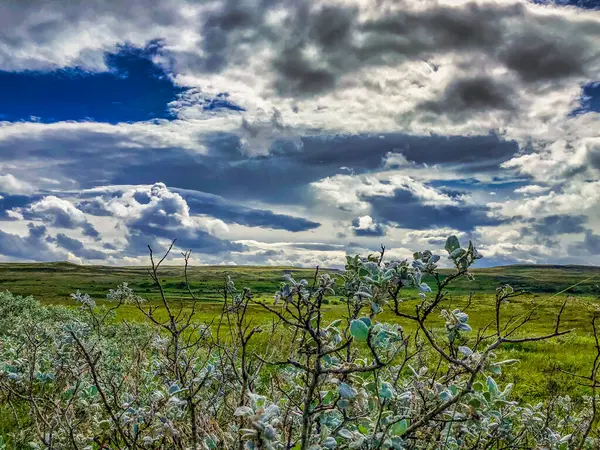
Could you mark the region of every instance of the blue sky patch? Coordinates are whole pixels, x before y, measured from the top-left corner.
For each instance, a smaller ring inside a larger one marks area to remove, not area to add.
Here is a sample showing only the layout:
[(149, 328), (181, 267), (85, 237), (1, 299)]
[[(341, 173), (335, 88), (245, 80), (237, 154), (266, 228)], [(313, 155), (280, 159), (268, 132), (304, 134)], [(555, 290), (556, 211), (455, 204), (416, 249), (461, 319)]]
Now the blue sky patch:
[(585, 9), (600, 9), (600, 0), (534, 0), (534, 3), (547, 4), (551, 4), (559, 6), (574, 6)]
[(227, 93), (218, 93), (216, 98), (207, 100), (202, 108), (207, 111), (214, 111), (222, 109), (229, 109), (229, 110), (242, 112), (246, 110), (228, 100), (229, 94)]
[(588, 112), (600, 112), (600, 82), (596, 82), (584, 86), (582, 90), (581, 100), (580, 103), (580, 107), (573, 111), (572, 115), (576, 115), (581, 114)]
[(28, 121), (32, 120), (48, 123), (69, 120), (81, 121), (88, 120), (111, 123), (144, 121), (155, 119), (170, 119), (172, 115), (167, 108), (167, 104), (186, 89), (174, 85), (164, 70), (153, 62), (152, 58), (160, 49), (160, 44), (152, 43), (144, 48), (138, 48), (127, 45), (121, 45), (116, 53), (108, 53), (104, 56), (109, 72), (92, 73), (76, 68), (63, 69), (49, 72), (30, 71), (18, 72), (0, 71), (0, 121)]

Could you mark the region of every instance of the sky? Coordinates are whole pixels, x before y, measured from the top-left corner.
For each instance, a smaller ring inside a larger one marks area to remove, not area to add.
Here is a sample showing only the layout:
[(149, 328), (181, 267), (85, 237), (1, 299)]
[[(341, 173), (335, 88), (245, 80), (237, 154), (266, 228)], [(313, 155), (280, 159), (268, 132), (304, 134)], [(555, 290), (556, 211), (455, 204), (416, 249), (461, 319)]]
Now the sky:
[(414, 251), (443, 248), (444, 239), (452, 234), (475, 243), (484, 257), (479, 266), (514, 264), (600, 264), (600, 0), (521, 1), (517, 0), (218, 0), (214, 1), (86, 0), (3, 0), (0, 4), (0, 261), (69, 261), (80, 264), (147, 265), (149, 244), (158, 252), (177, 237), (175, 264), (180, 251), (192, 249), (193, 264), (235, 264), (343, 267), (346, 254), (368, 254), (384, 244), (390, 258), (409, 259)]

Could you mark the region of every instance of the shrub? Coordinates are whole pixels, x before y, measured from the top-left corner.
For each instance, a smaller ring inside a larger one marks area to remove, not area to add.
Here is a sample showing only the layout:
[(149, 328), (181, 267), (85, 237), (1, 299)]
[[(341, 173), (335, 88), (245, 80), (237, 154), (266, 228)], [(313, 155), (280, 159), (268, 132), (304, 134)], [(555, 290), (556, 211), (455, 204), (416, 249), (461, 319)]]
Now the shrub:
[[(562, 306), (551, 334), (536, 336), (523, 335), (522, 328), (534, 315), (504, 318), (505, 303), (521, 293), (505, 285), (497, 289), (495, 321), (479, 332), (472, 331), (467, 311), (448, 307), (447, 289), (455, 279), (470, 277), (469, 268), (481, 256), (471, 243), (464, 249), (455, 237), (449, 237), (445, 248), (456, 272), (443, 278), (436, 272), (440, 257), (429, 251), (414, 253), (412, 261), (385, 261), (385, 249), (376, 255), (348, 257), (345, 272), (337, 278), (316, 271), (312, 280), (296, 280), (288, 274), (270, 302), (255, 300), (250, 289), (238, 289), (230, 278), (225, 282), (221, 315), (208, 324), (197, 320), (199, 303), (188, 282), (187, 269), (190, 253), (185, 253), (185, 277), (183, 284), (190, 296), (189, 304), (175, 309), (164, 293), (158, 273), (169, 251), (158, 262), (150, 251), (150, 276), (161, 294), (159, 304), (147, 302), (125, 283), (107, 294), (108, 306), (99, 306), (85, 293), (72, 294), (80, 306), (75, 310), (42, 306), (34, 300), (0, 293), (0, 413), (10, 418), (0, 447), (62, 449), (331, 449), (596, 448), (598, 440), (591, 432), (596, 413), (596, 378), (599, 356), (588, 379), (594, 394), (578, 407), (567, 397), (549, 399), (549, 404), (525, 405), (510, 400), (511, 385), (499, 387), (493, 377), (514, 360), (497, 361), (495, 351), (503, 345), (543, 341), (569, 332), (561, 329)], [(322, 306), (333, 293), (342, 298), (347, 315), (332, 321), (325, 320)], [(146, 319), (142, 324), (115, 320), (115, 311), (125, 304), (135, 305)], [(405, 288), (418, 288), (421, 292), (413, 308), (403, 302)], [(249, 311), (257, 305), (270, 313), (272, 320), (260, 324)], [(442, 331), (431, 329), (431, 317), (441, 316), (446, 324)], [(383, 310), (391, 310), (399, 323), (380, 321)], [(422, 281), (425, 274), (436, 280), (433, 288)], [(417, 331), (409, 333), (401, 326), (411, 322)]]

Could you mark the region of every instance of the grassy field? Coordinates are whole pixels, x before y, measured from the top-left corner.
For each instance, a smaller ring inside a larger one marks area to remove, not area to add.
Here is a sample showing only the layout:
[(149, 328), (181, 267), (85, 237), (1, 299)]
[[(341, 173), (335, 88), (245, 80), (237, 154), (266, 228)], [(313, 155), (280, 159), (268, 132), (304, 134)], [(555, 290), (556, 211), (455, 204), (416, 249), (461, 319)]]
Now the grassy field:
[[(462, 280), (451, 289), (451, 303), (448, 307), (465, 307), (471, 291), (474, 298), (468, 310), (474, 331), (488, 324), (494, 317), (493, 298), (495, 287), (506, 283), (529, 290), (530, 294), (515, 299), (505, 307), (507, 316), (521, 315), (535, 308), (537, 320), (529, 324), (525, 331), (534, 334), (542, 334), (552, 330), (554, 316), (567, 296), (571, 296), (563, 320), (563, 327), (575, 330), (570, 334), (550, 342), (513, 345), (498, 352), (498, 358), (520, 359), (519, 367), (506, 368), (499, 381), (516, 383), (515, 395), (532, 401), (546, 395), (549, 389), (578, 396), (585, 391), (573, 376), (565, 374), (560, 370), (581, 373), (588, 371), (594, 355), (594, 343), (591, 333), (591, 318), (599, 302), (597, 286), (600, 281), (600, 268), (580, 266), (508, 266), (474, 270), (475, 281)], [(44, 264), (0, 264), (0, 290), (7, 290), (20, 295), (32, 295), (42, 303), (74, 305), (69, 295), (77, 290), (87, 293), (101, 303), (108, 290), (125, 281), (139, 294), (155, 300), (158, 294), (145, 268), (135, 267), (80, 266), (67, 263), (48, 263)], [(249, 286), (258, 298), (270, 298), (285, 273), (290, 273), (296, 278), (312, 278), (315, 270), (280, 267), (242, 267), (205, 266), (191, 268), (189, 272), (192, 289), (203, 302), (199, 310), (199, 319), (209, 321), (219, 314), (221, 294), (225, 277), (231, 275), (238, 287)], [(165, 266), (161, 272), (161, 280), (169, 298), (176, 302), (187, 300), (182, 268)], [(344, 308), (333, 295), (329, 300), (326, 314), (332, 318), (344, 316)], [(121, 307), (118, 314), (120, 319), (139, 320), (143, 317), (132, 305)], [(256, 323), (270, 320), (270, 314), (258, 306), (253, 306), (252, 314)], [(417, 293), (407, 291), (403, 308), (413, 310), (418, 298)], [(412, 331), (411, 324), (400, 321), (389, 313), (384, 313), (381, 319), (402, 324), (408, 332)], [(440, 321), (431, 325), (444, 327)]]
[[(82, 266), (61, 262), (57, 263), (0, 263), (0, 290), (7, 290), (20, 295), (32, 295), (42, 302), (55, 303), (68, 303), (70, 294), (79, 289), (97, 298), (104, 298), (108, 290), (125, 281), (139, 293), (154, 298), (157, 293), (145, 267)], [(472, 270), (476, 277), (474, 281), (460, 280), (453, 284), (452, 291), (466, 293), (470, 292), (491, 293), (501, 284), (509, 284), (516, 288), (526, 289), (536, 294), (554, 294), (569, 288), (566, 293), (576, 295), (600, 295), (597, 286), (600, 282), (600, 267), (580, 266), (524, 266), (514, 265)], [(297, 278), (312, 278), (315, 270), (284, 267), (231, 266), (199, 266), (190, 268), (189, 273), (192, 290), (205, 301), (218, 301), (221, 297), (221, 292), (226, 276), (230, 275), (239, 286), (248, 286), (257, 294), (271, 294), (286, 272)], [(186, 297), (186, 289), (183, 280), (183, 268), (165, 265), (161, 270), (163, 286), (171, 298)], [(337, 271), (328, 270), (331, 274)]]

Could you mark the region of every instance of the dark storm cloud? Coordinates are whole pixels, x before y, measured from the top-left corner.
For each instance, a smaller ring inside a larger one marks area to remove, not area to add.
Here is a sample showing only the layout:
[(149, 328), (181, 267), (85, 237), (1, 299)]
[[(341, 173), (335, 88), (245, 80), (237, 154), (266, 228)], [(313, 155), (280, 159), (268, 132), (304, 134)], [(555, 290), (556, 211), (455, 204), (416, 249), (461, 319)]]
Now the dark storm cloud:
[(502, 224), (503, 220), (487, 216), (488, 209), (484, 206), (466, 205), (455, 206), (451, 205), (442, 205), (438, 206), (424, 205), (421, 200), (407, 190), (397, 189), (394, 196), (390, 197), (379, 196), (363, 198), (372, 205), (371, 215), (374, 220), (398, 225), (399, 227), (419, 230), (446, 227), (450, 227), (462, 231), (471, 231), (477, 226)]
[(11, 220), (10, 216), (7, 215), (7, 211), (17, 208), (24, 207), (41, 198), (41, 196), (37, 195), (32, 196), (24, 195), (13, 195), (5, 193), (0, 192), (0, 219), (5, 220)]
[[(588, 63), (597, 57), (598, 53), (585, 38), (580, 40), (568, 39), (570, 36), (555, 35), (537, 30), (533, 30), (524, 33), (516, 38), (519, 44), (515, 42), (503, 49), (499, 54), (500, 60), (510, 69), (516, 72), (525, 82), (551, 81), (578, 75), (585, 75)], [(560, 27), (564, 25), (558, 21), (549, 21), (545, 26), (550, 27)]]
[(165, 251), (165, 245), (158, 242), (158, 239), (163, 239), (172, 240), (177, 239), (176, 244), (177, 248), (184, 250), (191, 250), (195, 253), (215, 255), (232, 252), (240, 252), (246, 249), (244, 245), (221, 239), (206, 232), (199, 230), (190, 230), (183, 228), (170, 229), (154, 224), (149, 224), (139, 221), (129, 225), (129, 232), (127, 238), (127, 247), (123, 250), (127, 255), (136, 256), (147, 253), (149, 244), (158, 251)]
[(259, 227), (285, 230), (294, 232), (314, 229), (320, 226), (319, 223), (300, 217), (296, 217), (283, 214), (277, 214), (267, 210), (254, 209), (241, 206), (230, 203), (221, 197), (216, 196), (191, 193), (186, 193), (180, 192), (187, 202), (190, 208), (190, 213), (195, 214), (206, 214), (220, 219), (227, 223), (235, 223), (251, 227)]
[[(10, 67), (11, 61), (30, 42), (40, 46), (74, 32), (73, 27), (85, 22), (128, 24), (133, 31), (145, 31), (152, 26), (194, 27), (201, 36), (201, 51), (159, 50), (161, 64), (172, 73), (219, 73), (233, 64), (241, 65), (255, 56), (255, 49), (263, 46), (272, 50), (271, 68), (275, 73), (274, 86), (282, 95), (303, 97), (326, 92), (336, 87), (344, 76), (371, 66), (393, 66), (408, 61), (425, 61), (436, 55), (454, 52), (480, 62), (482, 57), (502, 64), (527, 83), (554, 81), (587, 74), (600, 51), (589, 37), (600, 35), (600, 26), (592, 21), (571, 21), (558, 13), (538, 14), (519, 1), (511, 4), (492, 3), (485, 5), (470, 3), (451, 7), (433, 3), (417, 11), (407, 3), (396, 2), (396, 8), (386, 9), (386, 2), (373, 2), (367, 19), (361, 17), (355, 7), (342, 5), (314, 6), (307, 1), (289, 0), (225, 0), (203, 11), (198, 24), (191, 23), (180, 2), (165, 1), (158, 5), (148, 0), (128, 2), (109, 1), (92, 3), (70, 2), (66, 5), (58, 0), (18, 2), (10, 0), (0, 5), (0, 29), (5, 30), (0, 39), (0, 62)], [(283, 26), (268, 22), (269, 13), (285, 9), (289, 13)], [(97, 48), (82, 49), (78, 58), (102, 61), (102, 51)], [(318, 49), (315, 57), (307, 56), (306, 49)], [(35, 12), (41, 19), (34, 22), (28, 19)], [(580, 5), (588, 4), (590, 0), (579, 0)], [(39, 60), (38, 65), (53, 64)], [(148, 36), (158, 40), (163, 36)]]
[(530, 219), (531, 225), (527, 227), (522, 228), (521, 235), (538, 235), (550, 237), (562, 234), (568, 234), (581, 233), (585, 232), (584, 224), (587, 223), (587, 216), (579, 215), (575, 216), (565, 215), (553, 215), (538, 219)]
[[(230, 138), (224, 137), (209, 143), (214, 150), (208, 158), (198, 158), (196, 167), (183, 165), (176, 171), (180, 176), (164, 182), (171, 186), (185, 187), (182, 183), (193, 178), (186, 173), (200, 171), (204, 174), (202, 179), (194, 179), (194, 184), (186, 187), (234, 198), (251, 198), (276, 203), (307, 202), (307, 184), (342, 172), (341, 166), (349, 167), (357, 174), (381, 170), (383, 158), (391, 151), (400, 152), (409, 160), (421, 164), (450, 164), (460, 166), (466, 175), (498, 169), (500, 163), (510, 158), (517, 150), (517, 145), (512, 142), (503, 141), (494, 136), (470, 137), (444, 137), (438, 136), (418, 137), (399, 134), (384, 134), (379, 135), (346, 135), (302, 138), (302, 148), (274, 152), (267, 158), (248, 159), (240, 156)], [(153, 167), (146, 166), (146, 170), (153, 172)], [(242, 190), (238, 184), (244, 184)]]
[(456, 79), (449, 84), (440, 98), (422, 103), (418, 108), (441, 115), (445, 115), (457, 121), (464, 121), (472, 117), (474, 113), (497, 110), (509, 111), (517, 109), (514, 101), (515, 91), (512, 86), (498, 82), (489, 76), (478, 76), (476, 77)]
[(22, 260), (47, 261), (53, 261), (61, 259), (65, 259), (65, 253), (57, 252), (50, 248), (44, 238), (47, 232), (46, 227), (42, 225), (36, 226), (29, 222), (28, 227), (28, 233), (25, 237), (0, 230), (0, 255), (4, 255), (10, 257)]
[[(543, 16), (530, 13), (522, 4), (504, 5), (480, 5), (471, 3), (457, 7), (436, 6), (416, 12), (404, 7), (366, 22), (360, 22), (354, 8), (340, 6), (323, 8), (296, 15), (289, 25), (289, 34), (272, 64), (278, 76), (276, 87), (282, 95), (305, 96), (324, 92), (334, 88), (343, 76), (367, 66), (392, 65), (407, 61), (424, 60), (434, 55), (450, 52), (477, 53), (497, 61), (515, 73), (524, 81), (530, 83), (567, 78), (588, 73), (590, 64), (598, 55), (599, 51), (589, 39), (577, 30), (585, 29), (591, 35), (600, 35), (600, 27), (595, 23), (574, 24), (558, 16)], [(305, 50), (310, 47), (320, 49), (318, 58), (307, 58)]]
[[(46, 170), (51, 170), (56, 180), (64, 182), (68, 189), (73, 179), (83, 188), (115, 184), (152, 184), (161, 179), (170, 188), (185, 189), (218, 195), (235, 205), (244, 200), (256, 200), (268, 203), (305, 204), (310, 201), (308, 187), (310, 183), (342, 172), (340, 168), (344, 166), (351, 168), (357, 174), (381, 170), (384, 157), (390, 152), (402, 153), (407, 159), (418, 164), (447, 165), (460, 168), (467, 178), (478, 173), (498, 170), (499, 164), (511, 158), (518, 150), (517, 144), (492, 135), (475, 137), (463, 136), (410, 136), (401, 134), (318, 136), (302, 137), (302, 147), (277, 147), (269, 157), (249, 158), (241, 153), (239, 138), (231, 134), (214, 134), (203, 139), (203, 143), (208, 149), (208, 154), (204, 155), (185, 151), (179, 148), (139, 149), (133, 137), (86, 130), (61, 131), (47, 130), (40, 133), (4, 139), (0, 143), (0, 158), (4, 161), (42, 161), (48, 168), (36, 176), (45, 176)], [(269, 213), (251, 212), (225, 206), (222, 219), (250, 225), (264, 223)], [(313, 224), (294, 221), (290, 226), (280, 215), (272, 218), (270, 225), (299, 229), (310, 229)], [(88, 213), (98, 215), (93, 199), (81, 206)], [(213, 200), (206, 198), (209, 209)]]
[[(162, 1), (158, 3), (151, 0), (132, 0), (125, 2), (118, 0), (107, 0), (99, 2), (92, 2), (52, 0), (8, 0), (0, 2), (0, 45), (0, 65), (7, 67), (23, 64), (29, 69), (40, 69), (55, 68), (56, 62), (52, 60), (52, 46), (63, 46), (60, 42), (80, 34), (82, 29), (89, 29), (92, 24), (106, 25), (107, 30), (113, 31), (122, 27), (122, 31), (128, 30), (134, 33), (160, 26), (169, 27), (177, 26), (185, 22), (180, 2), (169, 0)], [(104, 47), (95, 43), (86, 48), (82, 48), (81, 53), (74, 58), (72, 66), (84, 66), (91, 61), (102, 61)], [(37, 60), (22, 51), (32, 44), (42, 47), (46, 56)]]
[(583, 241), (572, 245), (569, 248), (569, 254), (573, 256), (592, 255), (600, 255), (600, 235), (596, 234), (591, 230), (585, 230), (585, 236)]
[[(237, 47), (249, 40), (257, 40), (261, 34), (265, 37), (269, 30), (265, 26), (265, 11), (276, 2), (272, 0), (254, 0), (250, 1), (224, 0), (219, 8), (207, 14), (201, 28), (203, 38), (203, 57), (192, 56), (187, 62), (197, 69), (209, 72), (219, 72), (227, 67)], [(249, 35), (248, 30), (255, 32)]]
[[(398, 64), (405, 61), (426, 58), (430, 55), (447, 50), (471, 49), (475, 47), (490, 47), (499, 45), (502, 34), (500, 18), (520, 13), (516, 8), (480, 7), (473, 4), (463, 8), (436, 7), (417, 13), (403, 9), (363, 23), (359, 22), (357, 11), (353, 8), (340, 6), (311, 11), (305, 20), (294, 20), (289, 38), (274, 61), (274, 68), (280, 76), (275, 85), (282, 95), (310, 95), (332, 89), (343, 75), (356, 71), (365, 66)], [(320, 49), (319, 58), (313, 60), (305, 56), (304, 50), (310, 46)]]
[(55, 238), (47, 238), (47, 242), (54, 242), (58, 246), (74, 254), (74, 255), (84, 259), (94, 259), (101, 260), (106, 259), (107, 255), (104, 252), (93, 249), (87, 249), (81, 241), (70, 237), (62, 233), (58, 233)]
[[(347, 66), (343, 52), (352, 48), (352, 41), (353, 35), (356, 31), (358, 13), (357, 9), (338, 6), (326, 6), (316, 11), (310, 12), (306, 9), (302, 9), (291, 18), (289, 25), (294, 30), (274, 61), (273, 66), (278, 75), (275, 88), (283, 95), (309, 95), (325, 91), (334, 87), (339, 76), (337, 64)], [(325, 60), (323, 65), (316, 64), (306, 58), (303, 54), (308, 45), (315, 45), (322, 50)]]
[(592, 167), (592, 168), (597, 170), (600, 171), (600, 144), (598, 145), (597, 145), (588, 152), (587, 157), (587, 164)]

